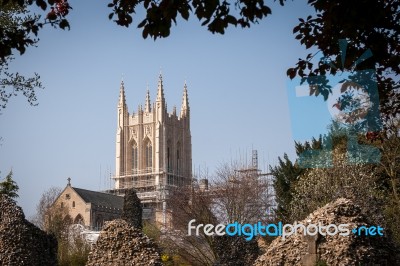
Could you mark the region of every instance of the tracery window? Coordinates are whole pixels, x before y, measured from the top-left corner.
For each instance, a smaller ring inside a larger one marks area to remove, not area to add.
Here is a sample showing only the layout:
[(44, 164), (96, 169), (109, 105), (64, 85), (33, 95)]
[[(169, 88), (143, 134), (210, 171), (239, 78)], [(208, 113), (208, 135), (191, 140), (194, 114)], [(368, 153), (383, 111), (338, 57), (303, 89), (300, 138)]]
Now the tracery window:
[(132, 146), (132, 169), (134, 173), (137, 172), (138, 166), (138, 148), (136, 142), (134, 142)]
[(152, 145), (150, 141), (148, 140), (145, 144), (145, 167), (148, 168), (152, 168)]

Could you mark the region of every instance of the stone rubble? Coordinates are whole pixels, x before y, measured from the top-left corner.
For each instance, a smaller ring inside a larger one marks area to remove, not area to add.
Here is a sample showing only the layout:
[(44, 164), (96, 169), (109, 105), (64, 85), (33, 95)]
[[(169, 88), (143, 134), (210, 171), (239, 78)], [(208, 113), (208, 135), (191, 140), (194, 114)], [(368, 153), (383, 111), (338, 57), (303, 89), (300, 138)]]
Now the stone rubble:
[[(315, 265), (318, 261), (327, 265), (343, 266), (358, 265), (400, 265), (398, 253), (390, 240), (386, 236), (384, 230), (384, 236), (357, 236), (350, 232), (350, 236), (342, 236), (338, 234), (332, 236), (328, 235), (325, 236), (319, 235), (310, 241), (310, 237), (305, 237), (302, 233), (294, 234), (283, 239), (279, 236), (269, 245), (265, 253), (256, 260), (253, 266), (274, 266)], [(359, 207), (353, 204), (351, 200), (341, 198), (311, 213), (307, 218), (299, 222), (305, 225), (322, 223), (322, 225), (335, 224), (349, 224), (350, 230), (362, 226), (373, 226), (368, 223), (368, 219), (362, 215)], [(307, 257), (312, 253), (316, 256), (311, 261), (307, 261)], [(310, 252), (310, 246), (314, 245), (315, 252)]]
[(17, 206), (15, 201), (7, 196), (3, 195), (0, 195), (0, 265), (19, 266), (29, 265), (30, 266), (48, 266), (57, 265), (57, 241), (54, 236), (49, 235), (25, 219), (25, 216), (20, 206)]
[(162, 265), (160, 255), (157, 246), (152, 240), (142, 233), (142, 231), (129, 225), (125, 220), (118, 219), (110, 222), (107, 222), (100, 234), (97, 241), (89, 255), (87, 266), (94, 266), (100, 265), (104, 266), (108, 265), (119, 266), (117, 265), (132, 266), (134, 265), (139, 266), (143, 265), (150, 266), (154, 265), (157, 266)]

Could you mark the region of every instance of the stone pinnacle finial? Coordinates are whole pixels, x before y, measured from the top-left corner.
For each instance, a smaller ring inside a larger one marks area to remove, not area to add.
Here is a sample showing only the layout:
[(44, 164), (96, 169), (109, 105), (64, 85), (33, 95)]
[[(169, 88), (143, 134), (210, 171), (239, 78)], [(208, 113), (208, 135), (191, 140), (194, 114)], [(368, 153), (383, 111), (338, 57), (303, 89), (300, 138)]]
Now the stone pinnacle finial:
[(149, 113), (150, 111), (151, 113), (151, 106), (150, 95), (148, 87), (147, 86), (147, 90), (145, 104), (145, 112)]
[(165, 100), (164, 96), (163, 83), (162, 76), (161, 72), (160, 72), (158, 84), (157, 95), (157, 101), (162, 101), (164, 102)]
[(119, 106), (124, 106), (126, 105), (125, 96), (124, 83), (122, 78), (120, 86), (119, 101)]
[(182, 102), (180, 118), (181, 117), (189, 115), (190, 108), (189, 105), (188, 95), (187, 88), (186, 80), (185, 80), (183, 93)]
[(71, 178), (69, 176), (67, 179), (68, 183), (66, 184), (69, 186), (71, 186)]

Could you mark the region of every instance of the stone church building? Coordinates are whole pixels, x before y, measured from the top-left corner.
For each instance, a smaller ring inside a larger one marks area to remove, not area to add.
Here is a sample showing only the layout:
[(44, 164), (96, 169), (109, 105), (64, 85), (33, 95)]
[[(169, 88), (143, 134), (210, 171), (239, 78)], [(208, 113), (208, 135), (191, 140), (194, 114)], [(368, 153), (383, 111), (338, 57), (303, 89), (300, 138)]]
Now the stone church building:
[(121, 217), (123, 206), (123, 197), (118, 196), (107, 193), (94, 191), (73, 187), (71, 185), (70, 178), (68, 178), (68, 184), (58, 197), (53, 205), (68, 208), (70, 218), (74, 224), (81, 224), (90, 229), (95, 230), (100, 230), (105, 221), (110, 221)]
[(116, 161), (115, 188), (112, 192), (118, 195), (123, 195), (126, 188), (135, 188), (144, 208), (144, 218), (154, 219), (159, 222), (166, 223), (165, 211), (166, 207), (165, 200), (171, 188), (189, 185), (192, 181), (192, 151), (190, 125), (190, 110), (186, 82), (183, 89), (182, 102), (179, 114), (174, 106), (171, 113), (167, 113), (167, 105), (164, 94), (163, 80), (160, 73), (156, 98), (152, 104), (148, 90), (145, 98), (144, 109), (141, 104), (135, 112), (129, 112), (126, 104), (124, 83), (121, 81), (118, 106), (117, 110)]
[(121, 82), (117, 110), (116, 159), (115, 188), (110, 190), (106, 193), (87, 190), (70, 186), (70, 178), (68, 184), (54, 204), (68, 207), (73, 221), (91, 228), (99, 228), (106, 221), (120, 217), (123, 206), (123, 196), (126, 189), (131, 188), (135, 189), (143, 207), (143, 219), (149, 219), (157, 222), (160, 226), (169, 227), (170, 217), (167, 212), (166, 200), (171, 189), (192, 184), (192, 153), (190, 123), (190, 110), (186, 82), (183, 88), (182, 104), (179, 114), (174, 106), (171, 113), (167, 113), (167, 105), (164, 94), (163, 81), (160, 73), (158, 84), (157, 93), (155, 101), (151, 102), (149, 90), (146, 94), (144, 106), (140, 105), (135, 112), (129, 112), (125, 97), (125, 89), (123, 81)]

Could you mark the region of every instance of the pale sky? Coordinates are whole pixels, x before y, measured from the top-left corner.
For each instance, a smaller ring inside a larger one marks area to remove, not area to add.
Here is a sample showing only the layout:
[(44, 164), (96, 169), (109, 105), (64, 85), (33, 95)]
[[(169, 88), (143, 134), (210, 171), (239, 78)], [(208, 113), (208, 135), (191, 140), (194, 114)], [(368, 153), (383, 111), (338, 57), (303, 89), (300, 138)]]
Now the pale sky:
[(94, 190), (108, 189), (110, 185), (109, 176), (115, 173), (115, 155), (116, 111), (120, 81), (123, 75), (129, 112), (136, 110), (139, 104), (144, 104), (146, 89), (148, 83), (152, 102), (155, 98), (158, 75), (162, 68), (165, 95), (169, 112), (175, 104), (179, 112), (182, 98), (183, 84), (187, 82), (191, 115), (193, 162), (195, 167), (208, 167), (210, 176), (219, 164), (243, 156), (250, 160), (252, 149), (258, 149), (260, 169), (267, 171), (268, 164), (272, 164), (285, 152), (294, 158), (293, 136), (289, 105), (287, 69), (294, 66), (298, 59), (307, 53), (295, 38), (291, 30), (297, 25), (299, 17), (305, 17), (313, 11), (302, 1), (287, 2), (285, 8), (272, 1), (272, 15), (251, 29), (231, 28), (223, 35), (212, 35), (194, 18), (188, 22), (178, 21), (178, 25), (172, 29), (170, 37), (156, 40), (142, 39), (141, 32), (135, 27), (123, 28), (108, 20), (107, 1), (70, 1), (73, 9), (68, 18), (71, 25), (71, 31), (58, 30), (48, 27), (40, 31), (38, 47), (29, 49), (22, 57), (17, 57), (10, 69), (28, 75), (38, 72), (46, 89), (38, 92), (38, 107), (31, 107), (23, 96), (13, 97), (0, 116), (0, 135), (3, 139), (0, 148), (0, 175), (3, 179), (11, 169), (20, 188), (18, 201), (28, 218), (34, 214), (36, 206), (43, 192), (53, 186), (64, 188), (69, 176), (73, 186)]

